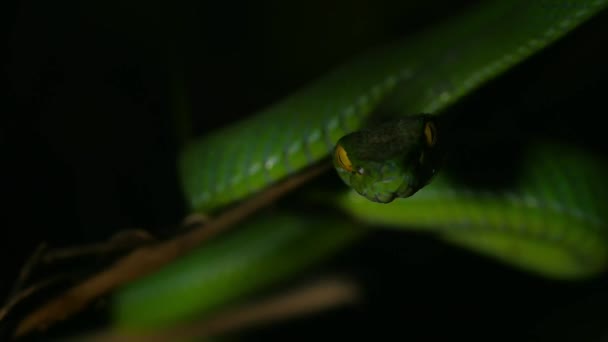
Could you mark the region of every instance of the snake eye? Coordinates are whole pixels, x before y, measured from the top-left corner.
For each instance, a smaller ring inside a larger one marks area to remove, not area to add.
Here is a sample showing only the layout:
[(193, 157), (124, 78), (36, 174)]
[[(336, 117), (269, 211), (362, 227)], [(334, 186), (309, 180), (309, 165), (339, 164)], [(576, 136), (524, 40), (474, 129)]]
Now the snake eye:
[(343, 169), (349, 172), (353, 172), (353, 168), (352, 164), (347, 155), (346, 151), (341, 145), (337, 145), (335, 150), (334, 157), (336, 164)]
[(434, 146), (436, 142), (436, 127), (434, 123), (429, 121), (425, 125), (424, 129), (424, 133), (427, 145), (430, 147)]

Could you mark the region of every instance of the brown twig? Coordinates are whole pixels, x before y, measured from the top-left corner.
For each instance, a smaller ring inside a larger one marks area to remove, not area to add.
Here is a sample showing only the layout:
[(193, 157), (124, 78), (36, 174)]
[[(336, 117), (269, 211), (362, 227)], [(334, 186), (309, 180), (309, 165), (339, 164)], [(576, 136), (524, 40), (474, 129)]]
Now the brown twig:
[(57, 283), (62, 280), (64, 280), (69, 277), (62, 275), (56, 275), (56, 276), (43, 280), (19, 291), (11, 295), (2, 308), (0, 308), (0, 321), (3, 321), (15, 306), (24, 300), (31, 296), (52, 285)]
[(19, 274), (13, 286), (13, 288), (6, 302), (10, 302), (12, 297), (19, 293), (22, 288), (33, 271), (34, 268), (38, 265), (40, 260), (47, 248), (47, 243), (42, 243), (37, 246), (35, 251), (30, 256), (27, 260), (24, 265), (21, 269)]
[(44, 263), (48, 264), (63, 260), (92, 255), (106, 255), (120, 251), (131, 249), (145, 243), (149, 243), (155, 240), (148, 232), (138, 229), (128, 229), (120, 232), (111, 237), (109, 240), (82, 246), (62, 248), (47, 251), (41, 258)]
[(4, 305), (0, 310), (0, 321), (4, 320), (15, 306), (21, 302), (51, 285), (66, 277), (54, 276), (48, 279), (43, 280), (24, 289), (27, 280), (33, 272), (33, 269), (41, 265), (46, 265), (69, 259), (92, 255), (106, 255), (120, 251), (131, 249), (139, 246), (143, 243), (153, 241), (153, 237), (145, 231), (139, 230), (126, 230), (115, 235), (107, 241), (82, 246), (53, 249), (49, 249), (46, 243), (40, 244), (35, 251), (28, 259), (22, 268), (13, 288)]
[(121, 285), (146, 275), (158, 269), (178, 257), (186, 253), (206, 240), (225, 230), (286, 193), (318, 175), (329, 168), (329, 163), (324, 161), (271, 187), (237, 206), (224, 212), (203, 226), (195, 228), (173, 239), (158, 244), (141, 247), (120, 259), (110, 267), (87, 279), (56, 298), (50, 301), (28, 315), (18, 324), (14, 336), (19, 337), (38, 329), (44, 329), (59, 320), (64, 319), (81, 310), (91, 301)]
[(2, 321), (15, 306), (24, 299), (30, 296), (34, 293), (50, 284), (48, 281), (44, 281), (24, 289), (25, 284), (32, 273), (34, 268), (38, 265), (41, 258), (47, 247), (47, 243), (42, 243), (37, 246), (35, 251), (30, 255), (21, 269), (12, 289), (0, 311), (0, 321)]
[(147, 332), (146, 333), (113, 331), (100, 333), (92, 337), (82, 339), (91, 342), (131, 342), (148, 341), (159, 342), (181, 340), (185, 340), (215, 336), (225, 333), (284, 320), (299, 316), (313, 313), (346, 304), (355, 302), (359, 296), (359, 288), (353, 281), (337, 278), (325, 278), (300, 288), (290, 290), (286, 293), (276, 295), (226, 311), (206, 320), (159, 331)]

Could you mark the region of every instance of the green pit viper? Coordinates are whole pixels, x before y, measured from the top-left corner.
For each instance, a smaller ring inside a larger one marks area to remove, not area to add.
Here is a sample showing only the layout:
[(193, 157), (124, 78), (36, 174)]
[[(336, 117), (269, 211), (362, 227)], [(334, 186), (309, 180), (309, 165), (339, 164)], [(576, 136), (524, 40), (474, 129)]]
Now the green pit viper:
[[(435, 151), (449, 125), (436, 124), (442, 112), (464, 96), (556, 40), (605, 8), (608, 1), (486, 1), (437, 26), (397, 43), (367, 53), (265, 110), (194, 141), (183, 150), (180, 162), (182, 188), (193, 212), (213, 212), (239, 201), (327, 157), (334, 160), (341, 178), (358, 190), (332, 194), (329, 206), (356, 219), (361, 224), (433, 231), (439, 237), (547, 277), (574, 279), (595, 275), (605, 269), (608, 249), (607, 221), (608, 203), (603, 165), (594, 157), (575, 149), (546, 146), (530, 147), (526, 152), (519, 181), (508, 189), (478, 191), (452, 182), (441, 174)], [(117, 293), (114, 303), (117, 324), (124, 326), (154, 326), (209, 312), (233, 300), (290, 274), (365, 235), (366, 229), (356, 229), (342, 217), (318, 217), (276, 213), (244, 224), (231, 234), (207, 245), (157, 273), (131, 284)], [(347, 135), (364, 127), (380, 109), (405, 117), (362, 132), (358, 138)], [(389, 145), (366, 150), (366, 144)]]

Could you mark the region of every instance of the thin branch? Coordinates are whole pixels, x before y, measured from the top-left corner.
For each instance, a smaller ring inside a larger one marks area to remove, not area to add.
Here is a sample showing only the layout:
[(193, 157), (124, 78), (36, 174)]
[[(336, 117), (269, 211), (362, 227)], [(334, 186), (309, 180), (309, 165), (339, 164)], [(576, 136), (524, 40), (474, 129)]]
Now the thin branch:
[(47, 244), (43, 242), (44, 243), (39, 244), (36, 249), (32, 254), (27, 260), (24, 265), (21, 269), (19, 274), (13, 286), (13, 288), (6, 302), (10, 302), (12, 297), (16, 295), (24, 286), (27, 280), (33, 271), (37, 264), (38, 265), (40, 260), (44, 253), (47, 249)]
[(112, 331), (99, 333), (92, 337), (82, 339), (90, 342), (130, 342), (149, 341), (158, 342), (207, 338), (225, 333), (277, 322), (355, 302), (360, 296), (359, 287), (351, 280), (336, 278), (326, 278), (300, 288), (290, 290), (286, 293), (279, 294), (220, 313), (212, 318), (164, 330), (151, 332), (130, 332)]
[(50, 278), (41, 281), (19, 291), (11, 295), (2, 308), (0, 308), (0, 321), (4, 320), (15, 306), (24, 300), (46, 288), (50, 286), (68, 278), (66, 275), (57, 275)]
[(49, 249), (47, 244), (43, 243), (38, 246), (36, 250), (28, 259), (22, 268), (10, 294), (5, 302), (4, 306), (0, 310), (0, 322), (4, 320), (16, 305), (33, 295), (67, 277), (65, 276), (54, 276), (24, 288), (26, 282), (35, 268), (41, 265), (46, 265), (69, 259), (86, 256), (95, 255), (106, 255), (134, 248), (140, 246), (144, 243), (153, 241), (154, 239), (151, 235), (142, 230), (127, 230), (116, 234), (107, 241), (82, 246), (53, 249)]
[(90, 244), (82, 246), (54, 249), (44, 253), (43, 257), (41, 258), (44, 263), (49, 264), (63, 260), (92, 255), (106, 255), (120, 251), (128, 250), (143, 244), (152, 242), (156, 239), (146, 231), (139, 229), (131, 229), (117, 233), (108, 240), (103, 242)]
[(70, 289), (58, 297), (53, 299), (28, 315), (19, 323), (15, 332), (16, 337), (22, 336), (35, 330), (44, 329), (59, 320), (64, 319), (83, 309), (89, 302), (119, 286), (151, 273), (173, 260), (198, 246), (204, 241), (224, 231), (286, 193), (327, 170), (330, 166), (328, 162), (324, 161), (271, 187), (237, 206), (222, 213), (205, 225), (196, 228), (168, 241), (139, 248), (119, 260), (111, 266)]
[(33, 269), (38, 265), (41, 258), (47, 247), (47, 243), (40, 243), (27, 260), (21, 269), (11, 291), (7, 297), (4, 304), (0, 310), (0, 323), (19, 302), (49, 285), (51, 283), (47, 280), (41, 282), (25, 289), (23, 289), (27, 280), (33, 272)]

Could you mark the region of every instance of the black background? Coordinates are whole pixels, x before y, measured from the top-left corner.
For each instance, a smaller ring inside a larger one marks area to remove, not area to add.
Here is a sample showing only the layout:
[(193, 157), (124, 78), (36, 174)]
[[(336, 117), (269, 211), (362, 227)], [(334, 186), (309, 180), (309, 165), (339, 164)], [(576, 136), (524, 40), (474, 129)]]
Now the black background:
[[(6, 295), (23, 261), (42, 240), (55, 247), (99, 240), (121, 229), (138, 226), (157, 232), (178, 223), (186, 211), (178, 186), (175, 163), (178, 141), (171, 112), (175, 110), (174, 82), (183, 80), (188, 107), (193, 112), (194, 132), (200, 134), (239, 119), (283, 97), (358, 52), (420, 30), (456, 12), (469, 3), (429, 1), (419, 4), (378, 1), (224, 2), (162, 1), (134, 1), (40, 2), (31, 1), (5, 2), (2, 7), (6, 51), (2, 77), (6, 86), (1, 103), (2, 121), (0, 125), (2, 216), (0, 239), (2, 277), (0, 294)], [(423, 236), (380, 231), (341, 255), (323, 268), (353, 274), (365, 284), (366, 299), (358, 305), (253, 331), (249, 338), (375, 337), (395, 335), (411, 341), (443, 340), (598, 341), (608, 337), (605, 309), (608, 304), (607, 277), (572, 283), (557, 282), (535, 277)], [(453, 109), (464, 112), (483, 112), (486, 123), (501, 119), (504, 112), (515, 111), (551, 113), (550, 126), (537, 116), (529, 125), (553, 136), (568, 139), (602, 154), (606, 151), (604, 124), (607, 67), (608, 17), (605, 12), (573, 34), (487, 86)], [(56, 334), (78, 329), (68, 322)]]

